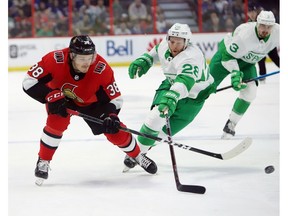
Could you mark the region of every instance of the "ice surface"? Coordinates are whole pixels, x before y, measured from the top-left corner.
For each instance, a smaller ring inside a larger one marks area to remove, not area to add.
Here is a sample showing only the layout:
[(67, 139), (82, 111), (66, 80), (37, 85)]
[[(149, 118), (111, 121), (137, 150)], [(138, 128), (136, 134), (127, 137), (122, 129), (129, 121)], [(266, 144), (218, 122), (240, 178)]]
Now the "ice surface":
[[(228, 117), (237, 93), (231, 89), (223, 91), (211, 96), (194, 122), (174, 137), (174, 141), (206, 150), (222, 153), (227, 151), (239, 143), (244, 137), (253, 137), (252, 146), (240, 155), (232, 159), (223, 161), (174, 147), (178, 166), (178, 170), (181, 183), (205, 186), (207, 190), (206, 194), (200, 195), (176, 191), (168, 144), (160, 144), (150, 151), (149, 155), (158, 165), (158, 175), (149, 175), (138, 167), (127, 173), (122, 173), (124, 153), (104, 139), (104, 136), (93, 136), (88, 127), (81, 118), (73, 117), (71, 122), (53, 159), (49, 179), (40, 187), (35, 185), (34, 169), (36, 164), (40, 138), (46, 117), (44, 106), (30, 98), (23, 92), (21, 85), (25, 72), (14, 72), (8, 74), (8, 148), (9, 152), (8, 163), (8, 182), (9, 186), (8, 197), (8, 204), (9, 216), (113, 216), (155, 216), (161, 215), (170, 216), (174, 215), (181, 216), (187, 215), (200, 216), (279, 216), (279, 156), (280, 152), (279, 147), (280, 116), (279, 75), (268, 77), (265, 84), (260, 84), (257, 97), (254, 102), (236, 128), (236, 137), (229, 141), (221, 140), (222, 129)], [(115, 74), (118, 85), (124, 97), (124, 106), (120, 114), (121, 120), (126, 123), (129, 128), (139, 130), (151, 103), (156, 88), (162, 80), (163, 76), (159, 67), (154, 67), (144, 78), (133, 80), (128, 79), (127, 68), (114, 68)], [(276, 171), (270, 175), (265, 174), (264, 168), (269, 165), (274, 165)], [(268, 64), (267, 72), (278, 70), (273, 64)], [(225, 80), (222, 86), (230, 85), (229, 80)]]

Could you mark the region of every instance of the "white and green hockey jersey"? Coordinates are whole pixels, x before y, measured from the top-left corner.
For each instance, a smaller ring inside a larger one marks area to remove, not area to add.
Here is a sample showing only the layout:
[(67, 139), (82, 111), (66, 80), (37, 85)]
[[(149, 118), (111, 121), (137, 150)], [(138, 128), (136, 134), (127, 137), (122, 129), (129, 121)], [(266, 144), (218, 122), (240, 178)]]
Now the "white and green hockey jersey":
[(255, 64), (263, 58), (274, 48), (279, 46), (279, 32), (280, 26), (276, 22), (273, 27), (270, 35), (263, 39), (259, 39), (257, 35), (256, 22), (248, 22), (238, 26), (233, 33), (228, 33), (224, 40), (226, 52), (230, 55), (226, 55), (222, 60), (222, 65), (229, 71), (235, 70), (239, 70), (239, 66), (236, 59), (240, 59), (245, 63), (251, 64)]
[[(156, 45), (148, 54), (153, 57), (153, 62), (159, 61), (161, 65), (165, 77), (169, 80), (172, 85), (170, 89), (176, 91), (180, 94), (180, 99), (188, 97), (196, 99), (199, 93), (203, 90), (207, 88), (213, 83), (214, 79), (209, 73), (209, 66), (207, 65), (205, 57), (201, 50), (196, 46), (192, 44), (189, 44), (186, 49), (173, 58), (169, 50), (168, 42), (164, 38), (160, 44)], [(185, 82), (178, 82), (180, 76), (185, 78)]]

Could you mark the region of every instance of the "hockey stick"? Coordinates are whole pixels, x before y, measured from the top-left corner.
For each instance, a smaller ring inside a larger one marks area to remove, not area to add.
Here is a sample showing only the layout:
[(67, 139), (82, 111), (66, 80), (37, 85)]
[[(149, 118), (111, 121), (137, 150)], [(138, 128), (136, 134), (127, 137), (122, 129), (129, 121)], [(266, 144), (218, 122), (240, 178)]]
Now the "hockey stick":
[[(280, 71), (276, 71), (274, 72), (273, 72), (263, 75), (253, 78), (243, 81), (245, 83), (251, 82), (257, 80), (270, 76), (280, 73)], [(230, 86), (228, 86), (221, 88), (217, 89), (216, 92), (222, 91), (233, 87), (231, 84)]]
[[(227, 152), (223, 153), (216, 153), (207, 151), (193, 147), (183, 144), (174, 142), (170, 142), (167, 140), (163, 139), (159, 137), (148, 134), (133, 130), (128, 128), (120, 127), (119, 129), (130, 133), (144, 137), (160, 142), (175, 146), (182, 149), (191, 151), (211, 157), (216, 158), (221, 160), (225, 160), (230, 159), (238, 155), (244, 151), (251, 145), (252, 141), (252, 139), (248, 137), (246, 138), (240, 143), (232, 149)], [(72, 115), (78, 116), (90, 121), (98, 124), (102, 124), (103, 120), (81, 113), (80, 112), (69, 109), (67, 109), (67, 112)]]
[[(204, 194), (206, 190), (206, 188), (202, 186), (196, 185), (185, 185), (181, 184), (179, 178), (177, 168), (176, 159), (173, 146), (171, 145), (169, 145), (171, 160), (172, 160), (172, 164), (175, 181), (177, 190), (183, 192), (187, 192), (200, 194)], [(169, 117), (166, 113), (165, 115), (166, 123), (166, 128), (169, 142), (172, 143), (172, 139), (170, 123)]]

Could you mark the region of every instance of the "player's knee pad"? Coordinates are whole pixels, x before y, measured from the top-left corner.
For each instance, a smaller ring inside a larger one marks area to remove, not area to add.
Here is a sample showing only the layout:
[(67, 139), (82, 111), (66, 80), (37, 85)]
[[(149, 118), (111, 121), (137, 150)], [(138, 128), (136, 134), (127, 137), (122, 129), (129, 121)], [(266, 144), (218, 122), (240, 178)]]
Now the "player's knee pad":
[(149, 113), (144, 123), (147, 127), (154, 131), (160, 131), (163, 126), (164, 124), (165, 126), (165, 119), (160, 117), (160, 114), (157, 106), (155, 106)]
[(247, 87), (244, 89), (240, 91), (240, 93), (239, 98), (251, 103), (256, 97), (257, 91), (257, 87), (255, 82), (249, 82), (248, 84), (247, 82)]
[[(154, 146), (155, 144), (155, 140), (149, 139), (151, 138), (144, 137), (140, 135), (138, 137), (139, 144), (146, 146)], [(158, 136), (159, 132), (160, 131), (156, 131), (152, 130), (144, 124), (143, 124), (140, 130), (141, 133), (147, 134), (153, 136)]]

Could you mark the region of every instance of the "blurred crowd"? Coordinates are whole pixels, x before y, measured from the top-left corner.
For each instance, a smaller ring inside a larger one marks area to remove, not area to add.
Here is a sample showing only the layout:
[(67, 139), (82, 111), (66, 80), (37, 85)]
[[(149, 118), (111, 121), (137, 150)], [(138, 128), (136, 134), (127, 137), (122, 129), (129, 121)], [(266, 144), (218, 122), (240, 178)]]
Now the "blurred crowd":
[(203, 0), (202, 8), (203, 32), (230, 32), (234, 30), (237, 26), (249, 20), (248, 12), (257, 8), (258, 9), (260, 8), (273, 11), (273, 12), (279, 24), (279, 1), (275, 1), (263, 0), (259, 1), (255, 0), (248, 0), (248, 10), (249, 11), (245, 12), (245, 5), (243, 4), (243, 0)]
[[(166, 33), (173, 23), (167, 21), (165, 14), (162, 8), (157, 6), (160, 2), (164, 3), (175, 2), (170, 0), (158, 0), (154, 6), (152, 0), (68, 0), (8, 0), (8, 26), (9, 38), (28, 37), (46, 37), (69, 36), (76, 34), (103, 35), (151, 34)], [(247, 21), (247, 12), (245, 9), (244, 0), (202, 0), (202, 20), (199, 24), (198, 0), (179, 0), (179, 2), (185, 2), (189, 3), (191, 11), (194, 16), (190, 19), (194, 19), (197, 26), (202, 25), (199, 32), (230, 32), (237, 26), (242, 23)], [(273, 11), (279, 22), (279, 4), (274, 3), (270, 5), (268, 1), (261, 1), (261, 5), (264, 2), (263, 7)]]
[(32, 35), (32, 18), (31, 1), (28, 0), (24, 1), (19, 0), (15, 1), (9, 0), (8, 3), (8, 31), (9, 35), (8, 36), (13, 38), (16, 37), (31, 37)]
[(204, 0), (202, 5), (203, 23), (203, 31), (206, 32), (225, 32), (225, 31), (229, 32), (233, 31), (234, 28), (240, 24), (246, 21), (246, 18), (244, 9), (244, 5), (242, 0), (227, 1), (228, 0)]

